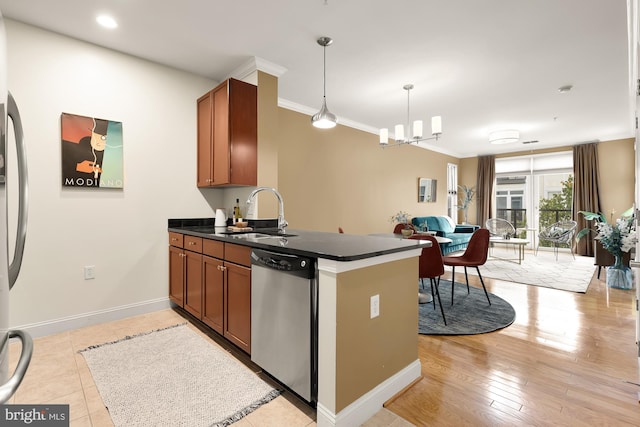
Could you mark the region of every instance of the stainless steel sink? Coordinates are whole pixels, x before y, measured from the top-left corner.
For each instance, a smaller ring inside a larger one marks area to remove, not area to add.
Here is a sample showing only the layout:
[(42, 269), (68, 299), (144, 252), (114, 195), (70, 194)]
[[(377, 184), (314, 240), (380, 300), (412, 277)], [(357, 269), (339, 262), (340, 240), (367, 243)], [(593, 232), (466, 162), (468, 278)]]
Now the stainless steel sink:
[(277, 239), (285, 237), (293, 237), (298, 235), (285, 233), (281, 234), (276, 233), (270, 234), (258, 232), (247, 232), (245, 233), (239, 234), (235, 237), (240, 239), (251, 240), (273, 239)]

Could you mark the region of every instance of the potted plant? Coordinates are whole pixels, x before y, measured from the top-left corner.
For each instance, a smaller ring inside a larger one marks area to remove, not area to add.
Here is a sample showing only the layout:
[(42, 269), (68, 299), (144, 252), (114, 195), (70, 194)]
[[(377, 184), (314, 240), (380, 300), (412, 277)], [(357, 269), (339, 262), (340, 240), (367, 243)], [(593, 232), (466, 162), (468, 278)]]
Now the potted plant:
[(464, 215), (464, 219), (463, 224), (468, 224), (468, 209), (475, 196), (476, 192), (475, 187), (469, 187), (465, 185), (458, 185), (458, 187), (461, 191), (459, 192), (461, 193), (458, 201), (459, 205), (457, 206), (462, 210)]
[[(633, 209), (629, 209), (623, 213), (619, 219), (615, 223), (608, 223), (605, 216), (601, 213), (596, 213), (585, 211), (579, 211), (587, 220), (591, 220), (595, 222), (595, 229), (585, 228), (579, 231), (574, 239), (578, 240), (592, 232), (597, 235), (593, 238), (599, 241), (604, 248), (614, 257), (614, 264), (607, 268), (607, 285), (614, 288), (629, 289), (633, 289), (633, 281), (631, 269), (624, 264), (623, 259), (623, 253), (627, 252), (636, 245), (637, 239), (634, 227)], [(613, 222), (613, 210), (610, 217)]]
[(410, 214), (404, 211), (400, 211), (391, 217), (391, 222), (405, 225), (401, 232), (403, 236), (407, 237), (413, 234), (413, 230), (410, 224)]

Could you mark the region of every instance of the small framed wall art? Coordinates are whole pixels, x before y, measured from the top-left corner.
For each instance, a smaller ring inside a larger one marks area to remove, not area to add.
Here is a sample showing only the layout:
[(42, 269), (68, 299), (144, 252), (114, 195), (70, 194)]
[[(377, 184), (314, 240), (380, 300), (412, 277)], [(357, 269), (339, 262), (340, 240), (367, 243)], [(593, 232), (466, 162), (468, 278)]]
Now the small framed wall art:
[(61, 114), (62, 171), (62, 187), (95, 188), (123, 188), (124, 183), (123, 172), (123, 146), (122, 123), (114, 121), (65, 113)]

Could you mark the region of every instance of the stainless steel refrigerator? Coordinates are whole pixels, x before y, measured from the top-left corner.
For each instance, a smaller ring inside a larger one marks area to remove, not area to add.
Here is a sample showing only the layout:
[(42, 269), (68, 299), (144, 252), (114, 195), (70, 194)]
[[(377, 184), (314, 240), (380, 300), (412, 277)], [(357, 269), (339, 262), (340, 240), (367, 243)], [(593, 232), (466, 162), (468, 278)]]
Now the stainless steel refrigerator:
[[(26, 157), (23, 136), (22, 126), (17, 106), (7, 87), (7, 52), (5, 26), (0, 12), (0, 403), (6, 403), (18, 388), (27, 370), (33, 349), (33, 343), (29, 334), (23, 331), (9, 329), (10, 292), (16, 282), (22, 261), (26, 236), (27, 200), (27, 180)], [(16, 238), (12, 257), (10, 253), (9, 239), (14, 238), (9, 231), (9, 214), (15, 212), (13, 207), (8, 204), (8, 187), (13, 189), (15, 184), (18, 188)], [(22, 343), (21, 354), (17, 365), (10, 377), (8, 370), (9, 342), (11, 338), (18, 338)], [(15, 141), (15, 149), (8, 150), (8, 146), (14, 142), (7, 139)], [(6, 155), (15, 153), (16, 160), (9, 159)], [(14, 164), (18, 164), (15, 170), (8, 172)], [(7, 126), (12, 125), (13, 133)]]

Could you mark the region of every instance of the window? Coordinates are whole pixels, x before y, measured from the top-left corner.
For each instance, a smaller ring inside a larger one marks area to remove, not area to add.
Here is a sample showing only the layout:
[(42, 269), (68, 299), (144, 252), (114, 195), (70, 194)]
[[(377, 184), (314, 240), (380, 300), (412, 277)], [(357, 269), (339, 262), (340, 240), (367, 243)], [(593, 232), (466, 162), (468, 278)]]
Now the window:
[[(501, 158), (496, 159), (496, 183), (494, 193), (496, 210), (493, 216), (510, 221), (516, 228), (520, 228), (522, 237), (527, 229), (532, 233), (537, 233), (540, 229), (554, 222), (572, 217), (573, 161), (572, 151), (536, 155)], [(529, 233), (528, 238), (533, 238)]]

